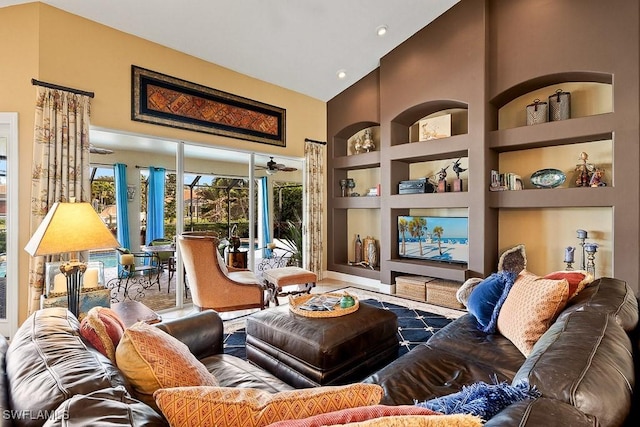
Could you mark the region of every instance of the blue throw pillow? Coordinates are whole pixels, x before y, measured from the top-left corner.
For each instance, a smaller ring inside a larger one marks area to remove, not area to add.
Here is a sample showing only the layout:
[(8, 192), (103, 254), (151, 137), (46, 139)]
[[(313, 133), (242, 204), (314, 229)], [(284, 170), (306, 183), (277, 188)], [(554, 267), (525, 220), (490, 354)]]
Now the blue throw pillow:
[(482, 382), (478, 382), (463, 387), (461, 391), (444, 396), (432, 399), (424, 402), (416, 403), (417, 406), (426, 408), (446, 414), (470, 414), (478, 416), (487, 421), (503, 409), (515, 403), (528, 398), (535, 398), (541, 396), (538, 391), (529, 387), (527, 383), (521, 382), (515, 385), (510, 385), (505, 382), (497, 384), (489, 384)]
[(467, 303), (468, 310), (476, 319), (480, 327), (484, 332), (491, 333), (495, 332), (495, 326), (499, 311), (515, 280), (516, 274), (509, 271), (500, 271), (489, 276), (476, 286), (469, 296)]

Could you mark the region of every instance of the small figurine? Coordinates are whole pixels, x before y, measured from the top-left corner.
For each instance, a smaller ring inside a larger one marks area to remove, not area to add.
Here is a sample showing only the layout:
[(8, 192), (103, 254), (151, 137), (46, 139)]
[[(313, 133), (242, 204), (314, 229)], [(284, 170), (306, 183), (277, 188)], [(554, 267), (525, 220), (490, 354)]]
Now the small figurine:
[(576, 167), (575, 171), (579, 173), (575, 181), (577, 187), (589, 187), (590, 185), (591, 178), (595, 170), (595, 166), (592, 164), (587, 162), (588, 158), (588, 154), (585, 152), (581, 152), (579, 158), (580, 163)]
[(447, 166), (441, 169), (438, 173), (438, 179), (437, 192), (441, 193), (442, 192), (446, 192), (448, 191), (446, 179), (447, 174), (446, 170), (448, 169), (449, 165), (447, 165)]
[(446, 180), (447, 174), (446, 170), (448, 169), (449, 165), (445, 166), (447, 167), (441, 169), (438, 173), (438, 178), (439, 182), (444, 181)]
[(605, 170), (602, 168), (596, 168), (590, 180), (589, 185), (591, 187), (599, 187), (606, 186), (606, 183), (603, 181), (604, 175)]
[(461, 158), (458, 158), (453, 164), (453, 171), (456, 173), (457, 179), (461, 179), (460, 178), (459, 174), (467, 170), (466, 168), (461, 168), (460, 166), (460, 162)]
[(375, 144), (373, 141), (371, 131), (370, 129), (365, 129), (364, 134), (364, 140), (362, 143), (362, 148), (365, 152), (369, 152), (374, 150), (375, 148)]
[(359, 135), (355, 138), (354, 145), (353, 149), (354, 147), (355, 154), (360, 154), (362, 151), (362, 140), (360, 136)]

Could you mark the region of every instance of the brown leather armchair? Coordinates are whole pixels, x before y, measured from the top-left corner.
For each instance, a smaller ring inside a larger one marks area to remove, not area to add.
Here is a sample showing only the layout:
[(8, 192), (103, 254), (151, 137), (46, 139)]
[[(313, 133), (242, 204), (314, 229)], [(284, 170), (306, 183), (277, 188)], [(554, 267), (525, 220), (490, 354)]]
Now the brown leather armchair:
[(180, 235), (177, 240), (192, 295), (193, 304), (200, 310), (211, 309), (220, 312), (257, 308), (263, 309), (268, 296), (266, 288), (251, 271), (227, 268), (218, 250), (219, 239), (213, 236), (201, 235)]

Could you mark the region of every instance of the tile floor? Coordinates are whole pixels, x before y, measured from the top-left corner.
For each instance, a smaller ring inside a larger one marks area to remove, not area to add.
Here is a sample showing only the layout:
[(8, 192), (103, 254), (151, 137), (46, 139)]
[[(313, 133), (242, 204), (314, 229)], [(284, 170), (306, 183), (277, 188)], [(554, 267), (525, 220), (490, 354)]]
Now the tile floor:
[[(361, 285), (355, 286), (350, 282), (333, 279), (324, 279), (318, 282), (312, 292), (313, 293), (321, 293), (330, 292), (347, 287), (355, 287), (367, 291), (376, 291), (376, 289)], [(181, 309), (172, 309), (161, 311), (160, 313), (165, 320), (184, 316), (194, 312), (195, 309), (191, 306), (186, 306)], [(224, 320), (228, 320), (244, 316), (257, 310), (241, 310), (237, 311), (224, 313), (220, 313), (221, 318)], [(286, 296), (279, 299), (281, 304), (286, 302)]]

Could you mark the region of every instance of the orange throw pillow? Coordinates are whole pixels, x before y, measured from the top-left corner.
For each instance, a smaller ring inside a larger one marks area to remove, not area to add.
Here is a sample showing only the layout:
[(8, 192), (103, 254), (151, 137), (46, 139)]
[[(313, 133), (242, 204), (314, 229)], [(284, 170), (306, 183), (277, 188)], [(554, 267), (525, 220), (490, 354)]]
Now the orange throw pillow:
[(575, 296), (594, 280), (594, 276), (589, 272), (582, 270), (573, 270), (571, 271), (568, 270), (564, 271), (558, 271), (545, 275), (544, 278), (557, 280), (566, 279), (569, 284), (569, 300)]
[(156, 327), (148, 325), (142, 322), (138, 322), (126, 330), (116, 350), (117, 366), (130, 382), (138, 399), (156, 408), (153, 393), (157, 390), (163, 388), (194, 386), (217, 386), (218, 382), (202, 363), (191, 353), (186, 345), (174, 337)]
[(566, 279), (556, 280), (542, 278), (524, 270), (517, 277), (499, 313), (497, 323), (497, 330), (508, 339), (527, 357), (538, 340), (547, 330), (556, 317), (565, 307), (569, 297), (569, 285)]
[(343, 386), (328, 386), (271, 393), (256, 389), (216, 387), (188, 387), (160, 389), (154, 393), (157, 405), (172, 427), (211, 425), (216, 426), (261, 427), (283, 420), (304, 418), (320, 414), (349, 408), (379, 404), (384, 391), (380, 385), (357, 383)]
[(424, 416), (418, 415), (402, 415), (383, 417), (359, 422), (335, 425), (335, 427), (345, 426), (352, 427), (481, 427), (485, 424), (480, 417), (468, 414), (451, 414), (449, 415), (428, 415)]
[(123, 334), (125, 327), (123, 323), (117, 314), (109, 308), (103, 307), (93, 307), (87, 313), (81, 322), (79, 331), (82, 337), (86, 340), (101, 353), (110, 359), (114, 364), (116, 363), (115, 350)]
[(359, 422), (385, 417), (404, 415), (418, 415), (422, 416), (433, 415), (442, 415), (441, 413), (425, 408), (413, 405), (401, 405), (397, 406), (379, 405), (367, 406), (352, 408), (329, 412), (301, 419), (291, 420), (284, 420), (271, 424), (270, 427), (320, 427)]

